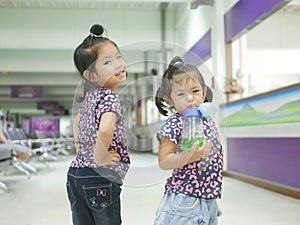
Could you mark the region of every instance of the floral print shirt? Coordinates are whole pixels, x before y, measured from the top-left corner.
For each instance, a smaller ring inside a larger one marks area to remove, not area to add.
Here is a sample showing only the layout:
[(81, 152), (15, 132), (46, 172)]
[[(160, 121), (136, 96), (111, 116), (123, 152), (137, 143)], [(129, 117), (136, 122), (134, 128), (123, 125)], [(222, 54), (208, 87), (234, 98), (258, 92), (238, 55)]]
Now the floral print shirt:
[(114, 170), (120, 177), (123, 180), (129, 168), (130, 160), (128, 152), (127, 137), (124, 118), (123, 111), (118, 95), (114, 92), (108, 89), (102, 88), (94, 89), (87, 92), (84, 100), (80, 108), (80, 118), (78, 128), (78, 135), (75, 141), (78, 145), (79, 151), (75, 160), (71, 163), (71, 167), (80, 168), (87, 167), (96, 168), (98, 167), (94, 161), (93, 155), (96, 142), (96, 138), (98, 134), (98, 130), (102, 115), (107, 112), (115, 112), (117, 115), (117, 120), (112, 141), (109, 147), (109, 150), (114, 150), (118, 152), (121, 158), (120, 162), (115, 166), (102, 166), (108, 169)]
[[(220, 144), (218, 132), (214, 122), (211, 120), (203, 117), (203, 125), (205, 138), (211, 141), (212, 145), (212, 149), (209, 156), (198, 161), (186, 165), (172, 171), (172, 176), (168, 178), (165, 187), (165, 194), (175, 193), (179, 194), (179, 193), (199, 198), (210, 199), (221, 198), (222, 179), (223, 163), (223, 152), (221, 144)], [(157, 135), (158, 141), (161, 142), (163, 136), (177, 145), (176, 153), (182, 152), (181, 146), (182, 126), (182, 115), (174, 114), (164, 123)]]

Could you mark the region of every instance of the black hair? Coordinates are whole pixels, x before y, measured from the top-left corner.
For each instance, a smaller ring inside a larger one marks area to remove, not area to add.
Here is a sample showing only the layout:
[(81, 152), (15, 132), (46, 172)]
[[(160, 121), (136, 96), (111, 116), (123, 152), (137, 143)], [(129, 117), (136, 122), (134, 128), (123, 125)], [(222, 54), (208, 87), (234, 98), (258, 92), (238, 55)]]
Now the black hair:
[[(178, 56), (175, 56), (170, 62), (166, 71), (164, 72), (161, 84), (159, 88), (157, 89), (155, 99), (155, 103), (161, 115), (167, 116), (169, 111), (171, 110), (167, 104), (165, 104), (164, 97), (171, 99), (171, 93), (172, 79), (178, 77), (179, 79), (183, 79), (178, 75), (182, 75), (185, 77), (183, 78), (193, 79), (199, 83), (203, 89), (206, 87), (204, 79), (202, 75), (196, 66), (189, 64), (185, 64), (183, 60)], [(210, 96), (208, 100), (212, 99), (212, 92), (210, 92)]]
[(210, 87), (206, 86), (207, 89), (206, 94), (204, 101), (205, 102), (212, 102), (213, 100), (213, 93)]
[(85, 71), (89, 71), (88, 77), (91, 78), (91, 77), (95, 69), (94, 66), (96, 60), (100, 49), (104, 46), (109, 43), (113, 44), (117, 48), (118, 48), (117, 44), (108, 38), (103, 36), (104, 31), (105, 31), (104, 27), (98, 24), (94, 24), (90, 29), (90, 33), (75, 50), (73, 54), (73, 60), (76, 67), (81, 76), (83, 85), (83, 96), (77, 96), (76, 99), (79, 102), (83, 100), (87, 91), (93, 88), (97, 87), (97, 85), (91, 82), (90, 79), (87, 79), (83, 76)]

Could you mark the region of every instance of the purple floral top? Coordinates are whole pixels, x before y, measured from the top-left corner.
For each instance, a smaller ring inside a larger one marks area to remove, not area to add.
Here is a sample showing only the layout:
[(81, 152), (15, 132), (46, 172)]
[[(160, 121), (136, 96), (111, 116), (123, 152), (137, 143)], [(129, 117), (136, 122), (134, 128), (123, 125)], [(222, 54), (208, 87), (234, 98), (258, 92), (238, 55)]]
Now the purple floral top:
[[(210, 154), (208, 157), (173, 170), (172, 176), (168, 178), (165, 187), (165, 194), (175, 193), (179, 194), (180, 193), (198, 198), (211, 199), (220, 198), (221, 196), (222, 181), (223, 161), (223, 153), (221, 144), (220, 144), (218, 132), (214, 122), (211, 120), (203, 117), (204, 134), (206, 138), (212, 142), (212, 149)], [(158, 141), (161, 142), (163, 136), (177, 145), (176, 153), (182, 152), (181, 146), (182, 124), (182, 116), (178, 114), (174, 114), (166, 121), (158, 133)]]
[(123, 180), (129, 168), (130, 160), (128, 152), (127, 137), (122, 106), (121, 106), (118, 95), (109, 89), (101, 88), (94, 89), (87, 92), (84, 100), (80, 108), (80, 118), (78, 128), (78, 135), (76, 139), (79, 149), (76, 159), (71, 163), (71, 167), (80, 168), (86, 167), (99, 168), (94, 161), (93, 154), (99, 127), (102, 115), (107, 112), (115, 112), (117, 115), (117, 120), (112, 141), (109, 147), (109, 150), (116, 150), (119, 154), (121, 158), (120, 162), (115, 166), (102, 166), (115, 171), (120, 177)]

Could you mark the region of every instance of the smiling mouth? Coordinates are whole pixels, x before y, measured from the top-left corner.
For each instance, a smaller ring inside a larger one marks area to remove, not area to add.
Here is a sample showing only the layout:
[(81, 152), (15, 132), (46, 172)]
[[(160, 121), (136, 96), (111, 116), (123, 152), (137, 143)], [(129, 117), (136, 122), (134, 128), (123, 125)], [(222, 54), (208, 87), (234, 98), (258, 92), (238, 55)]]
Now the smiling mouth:
[(120, 76), (125, 74), (125, 70), (123, 70), (119, 72), (114, 76)]

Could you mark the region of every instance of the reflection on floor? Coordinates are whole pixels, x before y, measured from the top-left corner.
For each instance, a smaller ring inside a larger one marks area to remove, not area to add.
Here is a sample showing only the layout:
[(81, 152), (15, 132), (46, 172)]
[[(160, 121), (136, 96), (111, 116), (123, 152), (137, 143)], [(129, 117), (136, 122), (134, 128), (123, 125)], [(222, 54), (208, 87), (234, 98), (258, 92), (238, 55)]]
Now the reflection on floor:
[[(6, 183), (10, 190), (9, 194), (0, 189), (0, 224), (7, 225), (72, 225), (71, 217), (65, 189), (66, 172), (70, 162), (75, 156), (62, 156), (58, 161), (49, 163), (49, 168), (38, 162), (31, 162), (38, 170), (37, 175), (32, 175), (30, 179), (23, 175), (17, 173), (13, 170), (9, 171), (6, 176), (0, 175), (0, 180)], [(218, 202), (223, 212), (219, 224), (224, 225), (280, 225), (284, 224), (293, 225), (298, 225), (300, 220), (300, 200), (294, 199), (229, 178), (224, 177), (223, 198)], [(169, 171), (160, 171), (157, 167), (157, 155), (143, 152), (131, 152), (132, 165), (123, 188), (122, 197), (122, 205), (123, 225), (151, 225), (158, 205), (163, 192), (164, 179), (169, 175)]]

